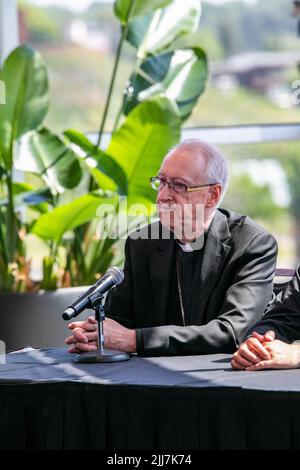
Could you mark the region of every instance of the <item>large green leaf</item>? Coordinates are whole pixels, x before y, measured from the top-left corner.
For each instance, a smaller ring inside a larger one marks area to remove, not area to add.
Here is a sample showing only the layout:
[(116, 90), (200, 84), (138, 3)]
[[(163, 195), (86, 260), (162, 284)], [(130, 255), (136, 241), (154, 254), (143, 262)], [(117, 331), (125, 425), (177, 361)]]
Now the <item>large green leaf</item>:
[(168, 152), (169, 148), (178, 142), (180, 137), (180, 125), (181, 123), (176, 104), (167, 98), (155, 98), (139, 105), (129, 114), (121, 127), (113, 135), (107, 151), (109, 155), (113, 156), (126, 173), (128, 181), (128, 196), (143, 197), (154, 201), (155, 195), (149, 184), (149, 178), (157, 173), (164, 156)]
[(83, 224), (96, 218), (98, 207), (103, 204), (115, 207), (117, 203), (117, 196), (105, 197), (102, 192), (93, 192), (80, 197), (69, 203), (58, 207), (46, 214), (44, 214), (37, 220), (32, 229), (32, 233), (43, 239), (54, 240), (59, 241), (65, 233), (78, 227)]
[(206, 55), (202, 49), (198, 48), (190, 49), (176, 51), (170, 58), (170, 53), (145, 61), (136, 75), (131, 78), (130, 85), (132, 91), (125, 101), (124, 112), (126, 114), (139, 103), (147, 99), (152, 96), (163, 95), (176, 102), (180, 111), (180, 115), (183, 120), (189, 116), (199, 97), (204, 90), (208, 72)]
[(27, 46), (23, 45), (14, 50), (8, 57), (5, 62), (2, 71), (0, 71), (0, 79), (6, 84), (6, 103), (0, 105), (0, 155), (2, 160), (9, 170), (12, 165), (12, 149), (14, 141), (27, 132), (36, 128), (41, 124), (48, 109), (48, 87), (47, 72), (45, 64), (40, 54)]
[(77, 186), (82, 176), (82, 170), (77, 156), (66, 144), (62, 139), (45, 129), (43, 129), (38, 132), (36, 131), (29, 133), (21, 139), (15, 161), (15, 167), (20, 170), (35, 173), (41, 176), (46, 182), (49, 187), (54, 191), (59, 191), (61, 187), (71, 189)]
[(82, 151), (78, 153), (84, 160), (86, 167), (97, 183), (100, 189), (107, 190), (116, 191), (121, 195), (127, 194), (127, 180), (126, 175), (123, 170), (113, 158), (100, 149), (95, 148), (95, 145), (83, 134), (75, 130), (67, 130), (64, 134), (75, 146), (74, 151), (76, 152), (78, 148)]
[(200, 45), (199, 37), (196, 32), (201, 14), (201, 2), (197, 0), (186, 0), (183, 9), (181, 0), (175, 0), (169, 6), (153, 14), (149, 14), (134, 20), (130, 26), (127, 39), (132, 45), (138, 49), (137, 54), (139, 59), (129, 81), (124, 97), (123, 110), (126, 116), (137, 104), (152, 96), (161, 94), (176, 101), (180, 111), (181, 119), (186, 119), (191, 112), (198, 98), (204, 89), (208, 73), (206, 56)]
[(197, 31), (201, 14), (201, 0), (184, 0), (184, 8), (183, 5), (183, 0), (173, 0), (173, 2), (165, 8), (157, 11), (151, 15), (147, 15), (143, 17), (137, 18), (130, 24), (127, 36), (127, 40), (137, 49), (137, 56), (140, 60), (144, 60), (147, 56), (160, 54), (166, 51), (166, 49), (172, 47), (172, 44), (181, 37), (191, 34)]
[(128, 13), (130, 9), (130, 16), (129, 20), (135, 17), (146, 14), (159, 8), (162, 8), (168, 4), (172, 2), (172, 0), (116, 0), (114, 4), (114, 10), (115, 14), (120, 20), (125, 25)]

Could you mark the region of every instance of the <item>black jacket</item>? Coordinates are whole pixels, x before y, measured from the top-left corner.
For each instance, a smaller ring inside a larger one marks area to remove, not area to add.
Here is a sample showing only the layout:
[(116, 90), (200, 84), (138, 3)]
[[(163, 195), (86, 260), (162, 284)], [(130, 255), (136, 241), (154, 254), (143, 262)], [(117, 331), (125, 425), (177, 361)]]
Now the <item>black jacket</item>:
[(260, 226), (248, 217), (225, 210), (218, 209), (207, 234), (199, 280), (198, 309), (189, 326), (182, 326), (182, 322), (174, 325), (168, 323), (168, 311), (170, 295), (170, 284), (173, 273), (176, 242), (174, 238), (168, 239), (144, 239), (149, 230), (161, 225), (157, 222), (142, 229), (127, 238), (125, 249), (124, 281), (109, 293), (106, 303), (106, 314), (125, 326), (136, 329), (137, 337), (137, 354), (145, 356), (225, 353), (233, 352), (243, 339), (247, 330), (260, 318), (272, 296), (273, 277), (276, 263), (277, 245), (275, 239)]
[(263, 334), (269, 330), (275, 330), (276, 338), (288, 342), (300, 339), (300, 264), (296, 270), (295, 274), (286, 287), (283, 292), (278, 295), (260, 322), (255, 325), (247, 332), (246, 336), (250, 336), (253, 331)]

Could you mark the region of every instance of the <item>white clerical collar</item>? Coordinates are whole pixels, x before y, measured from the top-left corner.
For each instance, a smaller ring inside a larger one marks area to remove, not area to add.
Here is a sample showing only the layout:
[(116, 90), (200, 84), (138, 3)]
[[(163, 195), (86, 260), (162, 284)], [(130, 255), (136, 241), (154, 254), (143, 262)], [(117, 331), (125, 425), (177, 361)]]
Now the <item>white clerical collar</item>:
[(194, 250), (190, 243), (182, 244), (178, 242), (178, 244), (183, 252), (190, 252), (194, 251)]
[(204, 234), (201, 234), (197, 239), (190, 243), (183, 244), (181, 243), (177, 240), (177, 242), (183, 252), (190, 252), (197, 251), (200, 249), (202, 249), (205, 242), (205, 239), (207, 235), (208, 230), (207, 228), (204, 232)]

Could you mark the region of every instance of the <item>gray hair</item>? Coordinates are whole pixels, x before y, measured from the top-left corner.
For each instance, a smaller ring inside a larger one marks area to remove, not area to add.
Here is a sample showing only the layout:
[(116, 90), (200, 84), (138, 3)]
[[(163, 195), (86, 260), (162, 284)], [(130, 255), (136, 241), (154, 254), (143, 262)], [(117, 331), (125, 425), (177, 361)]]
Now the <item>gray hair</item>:
[(198, 154), (205, 158), (206, 162), (205, 169), (205, 174), (208, 183), (218, 183), (222, 186), (222, 191), (220, 200), (222, 199), (227, 189), (229, 181), (229, 171), (227, 158), (223, 154), (216, 146), (208, 142), (196, 139), (186, 139), (181, 142), (177, 145), (173, 147), (170, 151), (185, 149), (189, 152)]

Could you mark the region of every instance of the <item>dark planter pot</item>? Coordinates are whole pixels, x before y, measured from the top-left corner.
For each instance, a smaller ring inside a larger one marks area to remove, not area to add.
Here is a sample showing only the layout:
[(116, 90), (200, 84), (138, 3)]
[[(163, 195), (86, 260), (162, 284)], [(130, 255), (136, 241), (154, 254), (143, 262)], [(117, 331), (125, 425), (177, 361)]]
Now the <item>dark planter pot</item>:
[[(88, 287), (78, 287), (74, 288), (59, 289), (52, 292), (43, 291), (36, 293), (22, 293), (18, 294), (0, 293), (1, 310), (0, 313), (0, 340), (4, 341), (7, 351), (18, 349), (28, 346), (37, 348), (44, 347), (58, 347), (65, 346), (65, 339), (70, 333), (67, 327), (68, 323), (62, 319), (62, 312)], [(82, 320), (94, 313), (91, 311), (87, 311), (77, 317), (76, 320)]]

